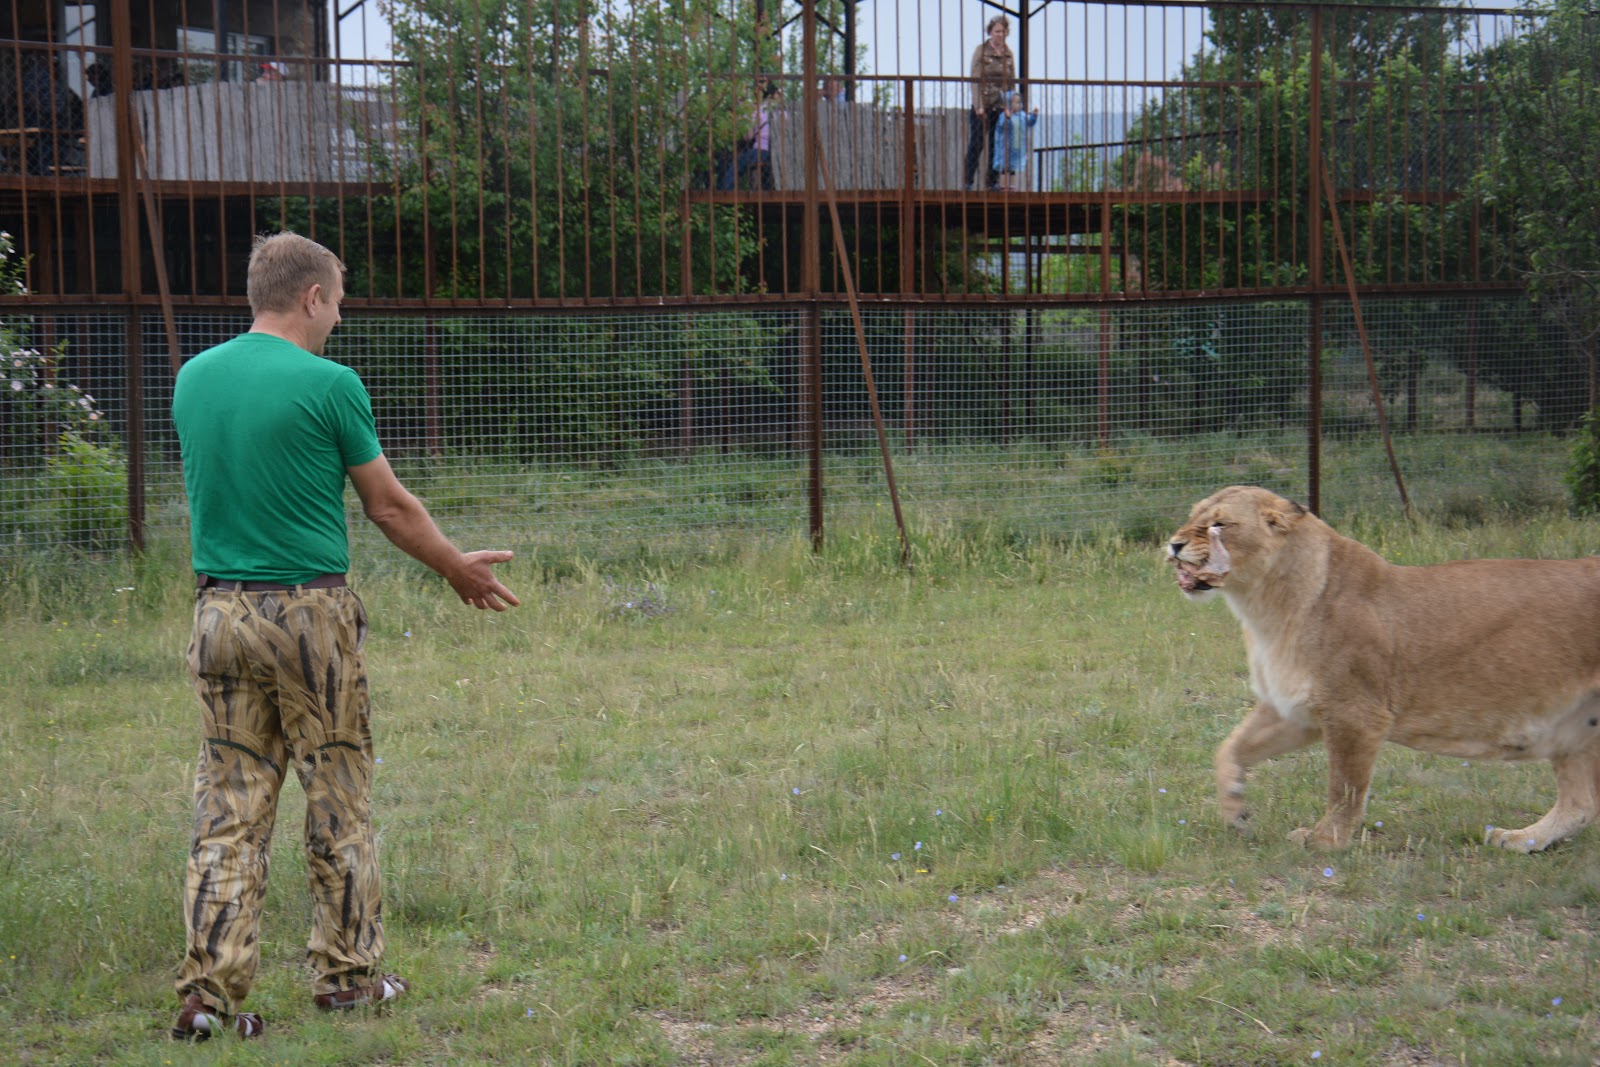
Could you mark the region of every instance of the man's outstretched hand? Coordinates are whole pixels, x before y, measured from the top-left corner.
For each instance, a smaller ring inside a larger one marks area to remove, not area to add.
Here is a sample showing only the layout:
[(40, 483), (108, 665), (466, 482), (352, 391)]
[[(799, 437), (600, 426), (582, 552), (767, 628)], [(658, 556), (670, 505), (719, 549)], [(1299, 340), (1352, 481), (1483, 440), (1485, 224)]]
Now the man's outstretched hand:
[(510, 607), (521, 605), (519, 599), (497, 579), (492, 569), (493, 565), (510, 561), (514, 555), (510, 550), (482, 550), (462, 554), (461, 565), (446, 577), (463, 602), (476, 608), (503, 611)]

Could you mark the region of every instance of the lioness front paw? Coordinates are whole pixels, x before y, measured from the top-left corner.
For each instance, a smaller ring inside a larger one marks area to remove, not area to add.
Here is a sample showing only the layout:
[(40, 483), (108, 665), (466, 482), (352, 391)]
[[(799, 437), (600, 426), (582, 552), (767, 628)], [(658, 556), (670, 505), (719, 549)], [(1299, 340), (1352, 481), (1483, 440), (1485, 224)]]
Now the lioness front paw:
[(1287, 834), (1289, 842), (1311, 849), (1329, 851), (1341, 850), (1345, 844), (1326, 832), (1319, 828), (1298, 828)]
[(1542, 840), (1535, 834), (1526, 829), (1510, 829), (1491, 827), (1486, 828), (1484, 840), (1486, 844), (1526, 854), (1540, 851), (1552, 844), (1552, 841)]

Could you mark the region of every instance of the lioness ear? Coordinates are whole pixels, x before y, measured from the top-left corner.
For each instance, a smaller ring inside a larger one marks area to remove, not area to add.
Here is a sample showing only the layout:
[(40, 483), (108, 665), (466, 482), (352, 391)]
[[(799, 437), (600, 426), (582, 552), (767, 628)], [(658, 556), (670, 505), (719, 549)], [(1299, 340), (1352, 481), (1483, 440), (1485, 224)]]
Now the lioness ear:
[(1287, 531), (1302, 517), (1308, 513), (1307, 509), (1297, 503), (1289, 502), (1289, 507), (1286, 511), (1274, 508), (1264, 508), (1261, 514), (1264, 521), (1272, 528), (1281, 531)]

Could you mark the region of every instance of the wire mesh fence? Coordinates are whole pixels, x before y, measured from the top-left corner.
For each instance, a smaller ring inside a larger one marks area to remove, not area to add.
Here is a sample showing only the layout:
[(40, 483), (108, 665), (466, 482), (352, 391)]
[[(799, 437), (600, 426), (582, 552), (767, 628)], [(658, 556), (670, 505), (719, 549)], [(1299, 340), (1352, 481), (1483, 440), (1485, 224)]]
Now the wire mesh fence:
[[(451, 535), (553, 557), (683, 549), (808, 533), (817, 496), (827, 531), (894, 533), (885, 475), (855, 331), (846, 308), (802, 306), (616, 314), (347, 316), (327, 354), (357, 369), (368, 386), (386, 454)], [(861, 319), (889, 449), (912, 534), (987, 529), (1028, 537), (1110, 532), (1158, 538), (1191, 501), (1222, 484), (1254, 481), (1301, 498), (1319, 494), (1325, 514), (1399, 509), (1354, 312), (1348, 302), (1324, 301), (1316, 344), (1320, 393), (1313, 396), (1311, 302), (1283, 301), (1029, 307), (868, 306)], [(130, 376), (125, 314), (64, 311), (6, 319), (11, 352), (0, 403), (0, 543), (5, 554), (114, 551), (127, 542), (132, 502), (147, 537), (185, 540), (186, 517), (178, 450), (168, 414), (173, 376), (160, 317), (143, 317), (140, 374)], [(1525, 299), (1475, 296), (1366, 300), (1361, 310), (1402, 472), (1419, 507), (1456, 517), (1562, 506), (1563, 433), (1587, 404), (1587, 366), (1555, 326)], [(244, 315), (214, 312), (177, 316), (180, 349), (191, 355), (249, 326)], [(820, 353), (821, 481), (813, 483), (810, 426), (813, 351)], [(95, 419), (70, 421), (49, 397), (89, 398)], [(352, 501), (352, 531), (363, 552), (382, 543)], [(14, 353), (55, 352), (46, 369)]]

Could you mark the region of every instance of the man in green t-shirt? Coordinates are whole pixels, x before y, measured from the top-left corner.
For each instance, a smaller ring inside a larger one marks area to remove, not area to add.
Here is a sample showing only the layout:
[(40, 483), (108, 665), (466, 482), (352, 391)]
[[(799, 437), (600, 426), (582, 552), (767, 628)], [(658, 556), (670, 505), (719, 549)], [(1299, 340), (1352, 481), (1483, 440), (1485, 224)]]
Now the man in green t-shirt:
[(259, 963), (259, 923), (278, 796), (291, 763), (306, 794), (305, 844), (313, 910), (308, 956), (314, 970), (313, 1002), (329, 1011), (393, 999), (409, 989), (407, 981), (378, 968), (384, 948), (379, 871), (369, 810), (374, 763), (363, 643), (368, 626), (363, 604), (346, 583), (348, 543), (344, 504), (345, 478), (354, 485), (366, 515), (394, 544), (444, 577), (467, 605), (499, 611), (520, 602), (495, 576), (491, 566), (512, 559), (510, 551), (461, 552), (442, 534), (423, 505), (398, 482), (378, 443), (369, 397), (356, 372), (321, 357), (324, 342), (340, 321), (344, 266), (330, 250), (301, 236), (284, 233), (256, 239), (246, 281), (254, 320), (251, 331), (190, 359), (177, 376), (173, 404), (189, 503), (197, 599), (188, 662), (200, 702), (203, 737), (195, 780), (194, 830), (186, 875), (187, 952), (175, 985), (183, 1006), (172, 1035), (199, 1040), (227, 1030), (252, 1038), (263, 1032), (258, 1014), (238, 1012)]

